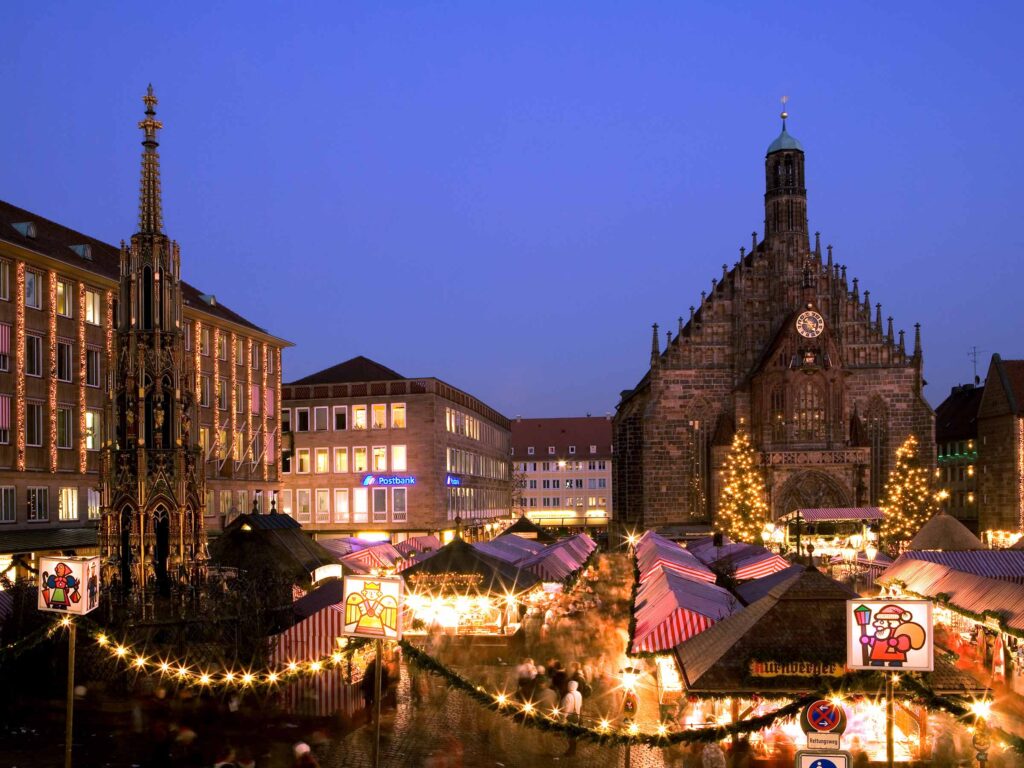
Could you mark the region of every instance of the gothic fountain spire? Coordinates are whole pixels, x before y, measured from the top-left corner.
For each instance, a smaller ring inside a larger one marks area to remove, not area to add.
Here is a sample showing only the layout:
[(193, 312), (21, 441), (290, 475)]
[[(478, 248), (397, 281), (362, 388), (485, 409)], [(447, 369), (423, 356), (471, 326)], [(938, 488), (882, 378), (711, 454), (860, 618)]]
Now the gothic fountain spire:
[(161, 234), (163, 229), (159, 155), (158, 150), (157, 131), (163, 128), (162, 122), (155, 119), (155, 107), (158, 102), (151, 83), (142, 99), (146, 107), (144, 120), (138, 122), (138, 127), (144, 131), (144, 136), (141, 169), (139, 216), (139, 233), (144, 234)]

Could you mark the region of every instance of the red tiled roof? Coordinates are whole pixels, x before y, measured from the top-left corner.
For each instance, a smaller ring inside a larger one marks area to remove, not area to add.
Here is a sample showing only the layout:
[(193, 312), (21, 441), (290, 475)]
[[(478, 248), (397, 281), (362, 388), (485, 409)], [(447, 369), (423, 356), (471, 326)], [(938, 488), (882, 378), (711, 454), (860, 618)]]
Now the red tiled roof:
[[(612, 454), (612, 420), (608, 417), (580, 417), (538, 418), (516, 418), (512, 422), (513, 459), (520, 461), (529, 460), (570, 459), (609, 458)], [(596, 446), (596, 453), (590, 453), (590, 445)], [(555, 454), (550, 454), (549, 449), (552, 445), (555, 449)], [(534, 451), (532, 457), (527, 449), (532, 446)], [(574, 446), (574, 452), (570, 453), (569, 447)]]

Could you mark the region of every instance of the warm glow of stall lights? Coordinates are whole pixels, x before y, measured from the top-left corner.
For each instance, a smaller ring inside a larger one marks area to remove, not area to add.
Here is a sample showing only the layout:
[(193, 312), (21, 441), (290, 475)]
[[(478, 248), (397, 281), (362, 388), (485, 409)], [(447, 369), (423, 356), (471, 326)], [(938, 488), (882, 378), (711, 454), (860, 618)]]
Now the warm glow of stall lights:
[(657, 727), (657, 734), (660, 736), (665, 736), (667, 732), (667, 727), (664, 723), (660, 723)]
[(843, 696), (836, 694), (828, 698), (828, 701), (837, 707), (841, 707), (845, 704), (845, 700)]
[(626, 538), (627, 543), (631, 546), (633, 546), (638, 542), (638, 537), (635, 532), (631, 531), (631, 532), (627, 533)]
[(523, 706), (523, 712), (528, 715), (533, 714), (534, 710), (534, 706), (531, 702), (527, 701)]
[(212, 678), (208, 673), (202, 673), (199, 678), (200, 684), (205, 685), (210, 685)]
[(622, 686), (628, 689), (634, 688), (638, 681), (638, 676), (635, 672), (629, 671), (624, 671), (621, 678)]
[(639, 728), (638, 724), (634, 722), (629, 724), (628, 729), (628, 733), (631, 735), (637, 735), (639, 732)]
[(278, 673), (274, 672), (270, 672), (267, 676), (268, 682), (272, 683), (276, 683), (278, 679)]
[(228, 671), (224, 673), (224, 681), (228, 683), (233, 682), (236, 674), (232, 671)]
[(70, 626), (71, 622), (71, 617), (65, 616), (60, 619), (61, 626), (66, 628)]
[(551, 718), (555, 718), (559, 717), (560, 713), (560, 708), (556, 707), (551, 710)]
[(248, 685), (252, 684), (254, 680), (254, 674), (247, 672), (242, 675), (242, 682), (244, 685)]
[(331, 655), (331, 661), (336, 664), (340, 663), (342, 661), (343, 657), (341, 653), (336, 652)]
[(179, 667), (177, 670), (177, 674), (179, 678), (185, 678), (189, 673), (188, 669), (184, 667)]
[(116, 646), (115, 653), (119, 658), (123, 658), (128, 652), (127, 648), (123, 646)]
[(991, 715), (991, 702), (986, 700), (978, 700), (971, 703), (970, 710), (976, 717), (988, 719)]
[(608, 719), (601, 719), (599, 723), (599, 729), (604, 730), (608, 730), (611, 724)]
[(100, 646), (104, 646), (108, 643), (108, 639), (105, 634), (101, 634), (97, 636), (97, 642)]
[(390, 541), (390, 536), (387, 532), (381, 531), (363, 531), (356, 533), (356, 538), (360, 540), (375, 543)]
[(168, 673), (171, 665), (165, 661), (160, 663), (160, 667), (161, 673)]
[(287, 668), (289, 672), (294, 672), (298, 670), (298, 665), (296, 662), (292, 661), (288, 663)]
[(503, 693), (498, 693), (495, 698), (497, 704), (501, 707), (505, 706), (508, 700), (506, 695)]
[(136, 668), (141, 669), (145, 668), (147, 660), (141, 656), (137, 656), (133, 663)]
[(322, 663), (319, 661), (312, 661), (309, 666), (311, 671), (315, 673), (319, 673), (322, 669)]

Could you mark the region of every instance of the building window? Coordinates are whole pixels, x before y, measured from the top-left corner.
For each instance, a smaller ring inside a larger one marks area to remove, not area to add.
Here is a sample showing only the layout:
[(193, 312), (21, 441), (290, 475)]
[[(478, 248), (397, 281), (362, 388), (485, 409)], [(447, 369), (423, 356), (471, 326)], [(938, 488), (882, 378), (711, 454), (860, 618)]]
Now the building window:
[(217, 441), (215, 447), (216, 458), (220, 460), (224, 459), (227, 450), (228, 442), (228, 433), (226, 429), (217, 429)]
[(396, 522), (405, 522), (407, 519), (407, 488), (392, 488), (392, 520)]
[(291, 431), (291, 409), (283, 408), (281, 412), (281, 431), (284, 433)]
[(372, 404), (372, 429), (385, 429), (387, 426), (387, 419), (386, 415), (387, 409), (387, 404)]
[(358, 430), (363, 430), (367, 429), (367, 406), (363, 405), (352, 406), (353, 423), (351, 428)]
[(72, 448), (72, 442), (73, 412), (70, 407), (59, 406), (57, 412), (57, 447), (63, 449), (68, 449)]
[(230, 519), (233, 515), (234, 511), (233, 506), (233, 496), (231, 490), (221, 490), (219, 493), (219, 510), (221, 515), (226, 519)]
[(278, 511), (283, 514), (293, 516), (292, 499), (292, 491), (289, 489), (280, 491), (279, 496)]
[(101, 362), (100, 351), (95, 349), (86, 349), (86, 385), (92, 387), (99, 387), (101, 380)]
[(315, 448), (315, 473), (320, 474), (328, 473), (330, 471), (329, 454), (329, 448)]
[(219, 410), (228, 410), (228, 379), (220, 378), (217, 383), (217, 401)]
[(232, 447), (232, 461), (239, 462), (243, 460), (245, 453), (244, 434), (240, 431), (235, 431)]
[(798, 440), (824, 440), (824, 406), (820, 388), (812, 382), (806, 382), (799, 386), (795, 414), (795, 423)]
[(14, 487), (6, 486), (8, 487), (0, 487), (0, 523), (16, 522), (15, 490)]
[(43, 412), (43, 404), (30, 402), (26, 404), (26, 445), (34, 447), (42, 446), (43, 434), (43, 422), (42, 418)]
[(228, 356), (228, 340), (226, 334), (222, 334), (218, 336), (218, 358), (223, 361), (226, 361)]
[(353, 450), (353, 471), (356, 473), (364, 473), (368, 471), (368, 462), (367, 447), (355, 447)]
[(25, 340), (25, 363), (26, 375), (37, 377), (42, 377), (42, 338), (38, 336), (27, 334)]
[(63, 382), (71, 382), (73, 377), (72, 345), (68, 342), (62, 341), (57, 341), (57, 380)]
[(102, 325), (101, 296), (99, 292), (86, 289), (85, 295), (85, 306), (86, 314), (85, 319), (88, 324), (97, 326)]
[(349, 501), (349, 493), (348, 489), (335, 489), (334, 494), (334, 523), (348, 523), (350, 518)]
[(333, 410), (334, 420), (334, 431), (343, 431), (347, 429), (347, 406), (334, 406)]
[(353, 506), (353, 517), (352, 519), (354, 523), (363, 523), (368, 522), (368, 495), (369, 489), (364, 487), (352, 488)]
[(333, 449), (334, 453), (334, 472), (338, 474), (348, 473), (348, 449), (345, 447), (336, 447)]
[(236, 413), (241, 413), (245, 412), (245, 388), (243, 383), (236, 382), (235, 388), (236, 408)]
[(597, 445), (591, 445), (590, 444), (589, 449), (590, 454), (596, 454), (597, 452)]
[(310, 428), (310, 420), (309, 407), (305, 408), (296, 408), (295, 411), (296, 420), (295, 429), (296, 432), (308, 432)]
[(203, 407), (209, 407), (210, 405), (211, 376), (203, 374), (200, 379), (200, 405)]
[(383, 472), (387, 470), (387, 449), (383, 446), (375, 446), (372, 448), (373, 468), (373, 472)]
[(301, 448), (296, 450), (296, 472), (299, 474), (308, 474), (310, 470), (310, 450), (307, 448)]
[(328, 416), (329, 410), (327, 406), (319, 406), (314, 408), (314, 431), (326, 431), (329, 429), (328, 420)]
[(11, 333), (11, 324), (0, 323), (0, 372), (8, 372), (10, 363), (9, 357)]
[(9, 301), (10, 293), (10, 262), (6, 261), (0, 261), (0, 300)]
[(394, 403), (391, 407), (391, 427), (395, 429), (406, 429), (406, 403)]
[(58, 518), (62, 521), (73, 521), (78, 520), (78, 491), (77, 487), (59, 487), (58, 506)]
[(209, 436), (210, 432), (208, 427), (200, 427), (199, 434), (199, 446), (201, 449), (202, 460), (204, 461), (209, 458)]
[(186, 351), (191, 351), (192, 331), (192, 324), (189, 320), (183, 323), (184, 346)]
[(576, 448), (574, 445), (570, 445), (568, 451), (570, 455), (574, 455), (576, 452)]
[(97, 520), (101, 518), (100, 503), (100, 494), (99, 490), (90, 487), (87, 491), (87, 516), (89, 520)]
[(373, 510), (373, 523), (379, 523), (387, 522), (387, 488), (372, 488)]
[(391, 467), (393, 472), (407, 472), (406, 445), (391, 445)]
[(73, 317), (74, 291), (73, 285), (60, 279), (57, 283), (57, 306), (56, 311), (58, 315), (65, 317)]
[(529, 446), (527, 450), (527, 454), (531, 456), (535, 454), (535, 449), (533, 446)]
[(25, 303), (28, 308), (41, 309), (42, 295), (42, 278), (40, 274), (31, 270), (25, 270)]
[(207, 327), (202, 327), (200, 335), (201, 336), (200, 343), (200, 347), (201, 355), (206, 356), (210, 356), (210, 329)]
[(26, 498), (27, 520), (30, 522), (40, 522), (48, 520), (48, 487), (29, 487), (26, 491)]
[(282, 451), (281, 464), (281, 469), (282, 473), (291, 473), (292, 455), (291, 451), (284, 450)]
[(331, 519), (330, 500), (330, 489), (316, 489), (316, 521), (318, 524), (329, 523)]
[(261, 347), (257, 344), (253, 343), (251, 350), (251, 362), (253, 370), (259, 370), (261, 362)]
[(311, 492), (307, 489), (298, 489), (296, 492), (296, 519), (301, 523), (309, 523), (311, 520), (311, 510), (310, 506), (311, 500)]
[(244, 340), (240, 338), (236, 338), (235, 345), (236, 365), (244, 365), (245, 363)]
[(86, 417), (85, 444), (87, 450), (99, 450), (102, 440), (102, 413), (98, 411), (90, 411), (86, 410)]
[(548, 449), (548, 454), (550, 455), (554, 455), (556, 454), (556, 450), (555, 446), (549, 446)]

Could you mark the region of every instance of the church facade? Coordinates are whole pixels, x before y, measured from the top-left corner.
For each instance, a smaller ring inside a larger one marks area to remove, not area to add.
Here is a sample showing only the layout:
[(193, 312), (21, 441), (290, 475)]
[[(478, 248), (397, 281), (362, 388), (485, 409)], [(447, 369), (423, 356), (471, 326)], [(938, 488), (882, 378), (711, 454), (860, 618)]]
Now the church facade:
[(918, 325), (912, 341), (894, 332), (892, 317), (883, 322), (882, 310), (833, 257), (831, 245), (823, 256), (818, 232), (810, 245), (805, 180), (805, 154), (799, 141), (787, 132), (784, 112), (782, 131), (766, 151), (765, 232), (760, 242), (754, 232), (750, 251), (741, 248), (739, 260), (711, 282), (711, 289), (663, 344), (654, 325), (649, 369), (635, 388), (622, 393), (614, 421), (616, 519), (631, 527), (713, 522), (725, 456), (737, 429), (749, 431), (765, 476), (769, 507), (774, 517), (800, 507), (842, 507), (878, 504), (896, 451), (907, 435), (916, 434), (927, 462), (934, 456), (934, 413), (923, 395), (923, 356)]

